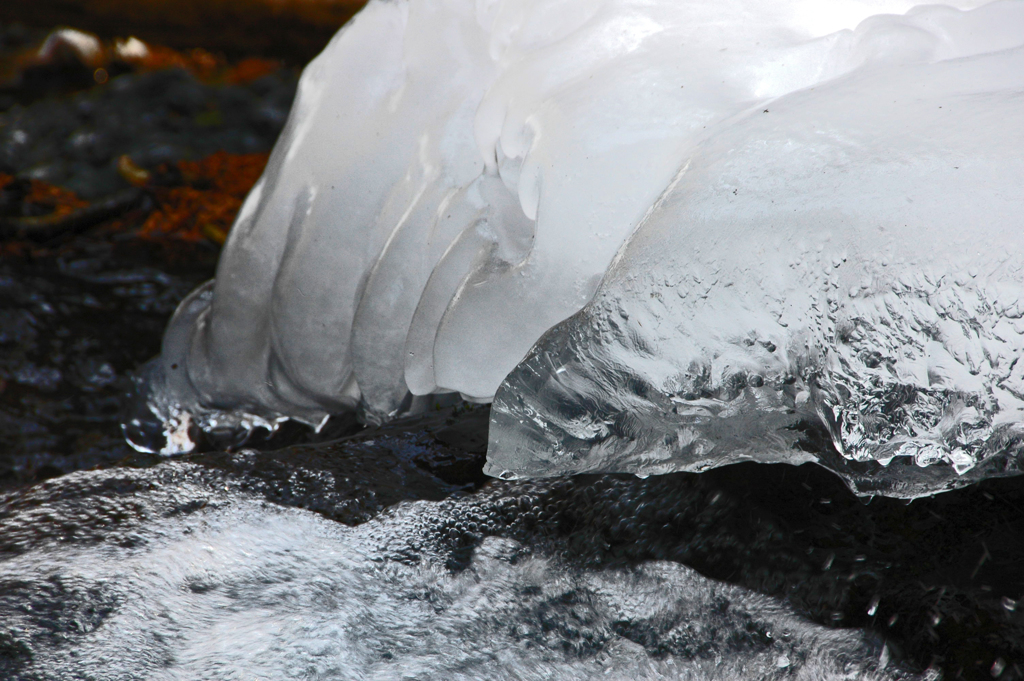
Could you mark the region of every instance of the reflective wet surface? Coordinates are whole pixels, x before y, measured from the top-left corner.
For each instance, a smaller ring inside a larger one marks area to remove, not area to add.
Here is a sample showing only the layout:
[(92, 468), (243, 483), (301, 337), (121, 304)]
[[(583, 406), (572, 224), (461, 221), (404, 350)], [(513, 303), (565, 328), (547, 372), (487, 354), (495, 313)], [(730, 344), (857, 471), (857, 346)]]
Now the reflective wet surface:
[(1020, 610), (1024, 488), (1013, 479), (991, 481), (911, 504), (881, 497), (866, 505), (829, 474), (812, 466), (744, 464), (702, 474), (677, 474), (640, 479), (630, 476), (581, 476), (530, 483), (489, 480), (481, 476), (487, 409), (464, 407), (356, 433), (335, 441), (264, 451), (249, 448), (193, 454), (169, 463), (138, 454), (109, 469), (67, 475), (5, 496), (0, 507), (4, 621), (8, 668), (30, 678), (118, 656), (125, 636), (146, 651), (95, 678), (130, 678), (158, 668), (169, 678), (191, 678), (206, 673), (311, 678), (437, 678), (545, 678), (585, 678), (609, 668), (614, 677), (759, 678), (891, 675), (932, 665), (954, 678), (985, 678), (1002, 665), (1001, 678), (1017, 678), (1024, 631)]
[[(8, 671), (22, 678), (243, 678), (508, 679), (589, 678), (602, 674), (617, 678), (905, 678), (881, 637), (862, 631), (815, 626), (778, 601), (707, 579), (677, 562), (647, 561), (638, 565), (579, 567), (534, 543), (489, 534), (515, 522), (518, 508), (529, 512), (536, 499), (513, 489), (455, 501), (406, 503), (354, 528), (328, 521), (312, 513), (265, 502), (228, 484), (218, 489), (208, 472), (189, 464), (169, 464), (156, 469), (75, 475), (47, 486), (65, 497), (44, 511), (28, 502), (5, 520), (11, 534), (39, 521), (40, 512), (64, 519), (87, 517), (104, 538), (67, 535), (29, 541), (0, 566), (1, 605), (8, 627), (1, 633)], [(75, 495), (106, 487), (105, 503), (78, 505)]]
[(209, 248), (174, 267), (127, 243), (82, 242), (39, 259), (7, 258), (0, 261), (0, 485), (8, 487), (83, 468), (114, 462), (132, 451), (124, 444), (119, 425), (121, 399), (130, 386), (129, 373), (155, 352), (167, 317), (190, 288), (209, 275), (216, 253)]
[[(738, 464), (702, 474), (578, 476), (512, 483), (482, 475), (489, 412), (486, 407), (450, 406), (377, 429), (363, 429), (352, 417), (334, 417), (319, 434), (289, 423), (274, 435), (257, 431), (248, 442), (202, 442), (201, 451), (168, 461), (134, 452), (124, 443), (118, 423), (133, 371), (158, 352), (163, 327), (178, 301), (213, 272), (218, 250), (213, 243), (145, 240), (100, 226), (76, 235), (20, 247), (6, 239), (0, 259), (0, 678), (240, 678), (841, 678), (1024, 678), (1024, 478), (989, 480), (953, 492), (912, 501), (855, 498), (838, 479), (816, 466)], [(809, 439), (806, 446), (827, 449), (828, 441)]]

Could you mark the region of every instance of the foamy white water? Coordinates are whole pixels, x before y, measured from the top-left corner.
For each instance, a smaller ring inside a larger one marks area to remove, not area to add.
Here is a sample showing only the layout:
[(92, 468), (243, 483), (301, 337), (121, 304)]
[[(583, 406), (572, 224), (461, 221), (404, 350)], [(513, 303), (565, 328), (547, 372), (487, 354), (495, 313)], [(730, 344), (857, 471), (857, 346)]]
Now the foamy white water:
[[(197, 484), (188, 466), (178, 466), (173, 490), (145, 471), (76, 473), (29, 495), (51, 495), (47, 504), (5, 515), (5, 527), (15, 533), (59, 520), (65, 531), (81, 533), (75, 540), (43, 539), (0, 561), (0, 630), (9, 649), (22, 657), (21, 678), (160, 679), (729, 679), (874, 679), (909, 678), (887, 663), (888, 651), (877, 637), (855, 630), (827, 629), (798, 617), (778, 601), (706, 579), (678, 563), (648, 562), (631, 569), (586, 570), (569, 566), (508, 539), (490, 537), (480, 542), (464, 570), (451, 571), (433, 551), (432, 533), (462, 513), (458, 501), (407, 503), (353, 529), (305, 511), (277, 506), (236, 492)], [(73, 489), (101, 482), (106, 475), (119, 486), (140, 484), (139, 491), (107, 502), (101, 493), (76, 506)], [(93, 541), (83, 538), (94, 525), (102, 529)]]

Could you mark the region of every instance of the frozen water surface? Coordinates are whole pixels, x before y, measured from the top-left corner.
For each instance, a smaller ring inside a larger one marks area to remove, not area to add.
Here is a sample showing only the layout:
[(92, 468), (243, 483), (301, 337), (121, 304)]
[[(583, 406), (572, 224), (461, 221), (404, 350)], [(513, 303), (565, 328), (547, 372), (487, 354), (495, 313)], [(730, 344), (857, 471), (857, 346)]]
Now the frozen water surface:
[[(415, 502), (401, 505), (358, 527), (345, 527), (307, 511), (269, 504), (236, 490), (204, 483), (200, 467), (173, 463), (154, 470), (76, 473), (1, 503), (6, 555), (0, 562), (0, 633), (6, 651), (0, 667), (18, 678), (163, 679), (664, 679), (914, 679), (888, 663), (889, 651), (877, 637), (855, 630), (829, 629), (806, 621), (776, 600), (706, 579), (685, 566), (651, 561), (628, 569), (577, 569), (509, 539), (492, 537), (481, 540), (462, 570), (444, 567), (440, 530), (473, 521), (471, 507), (488, 501)], [(75, 498), (88, 488), (96, 490), (84, 506)]]
[(191, 429), (241, 430), (294, 418), (316, 426), (331, 412), (357, 409), (372, 423), (417, 406), (416, 396), (449, 392), (486, 402), (499, 392), (489, 471), (499, 475), (540, 475), (585, 470), (656, 472), (699, 469), (737, 459), (804, 461), (807, 440), (834, 440), (839, 453), (824, 462), (864, 492), (916, 496), (984, 475), (1014, 472), (1019, 402), (1019, 237), (1012, 225), (1021, 208), (1020, 46), (1024, 41), (1024, 7), (1018, 2), (959, 2), (915, 8), (908, 2), (703, 2), (413, 0), (370, 3), (305, 71), (290, 119), (263, 178), (243, 206), (215, 278), (181, 306), (141, 387), (140, 407), (125, 429), (137, 447), (172, 453), (192, 448)]
[[(840, 474), (859, 493), (914, 497), (951, 488), (982, 477), (1020, 473), (1024, 387), (1019, 359), (1024, 348), (1024, 236), (1021, 226), (1024, 131), (1024, 48), (920, 64), (865, 68), (834, 82), (785, 96), (745, 113), (700, 144), (611, 267), (594, 299), (583, 311), (548, 332), (500, 388), (495, 403), (489, 462), (491, 474), (542, 475), (568, 471), (613, 470), (645, 474), (704, 469), (739, 460), (798, 462), (813, 459)], [(987, 7), (978, 14), (1013, 12), (1020, 39), (1024, 37), (1024, 5)], [(812, 447), (814, 430), (823, 426), (839, 454)], [(921, 25), (950, 14), (928, 10), (914, 16)]]

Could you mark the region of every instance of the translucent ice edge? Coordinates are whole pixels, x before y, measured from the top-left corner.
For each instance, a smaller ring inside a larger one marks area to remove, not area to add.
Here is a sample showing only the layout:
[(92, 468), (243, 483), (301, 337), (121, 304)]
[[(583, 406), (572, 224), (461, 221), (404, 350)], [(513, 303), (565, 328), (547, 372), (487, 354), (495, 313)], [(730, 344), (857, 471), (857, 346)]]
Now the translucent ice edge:
[(400, 414), (414, 395), (452, 392), (480, 402), (497, 395), (488, 472), (510, 476), (593, 470), (649, 473), (707, 468), (740, 459), (824, 463), (862, 492), (916, 497), (989, 475), (1016, 473), (1024, 387), (1017, 387), (1022, 332), (1015, 317), (1020, 257), (1023, 3), (961, 1), (918, 8), (897, 0), (635, 2), (412, 0), (370, 3), (306, 70), (288, 123), (263, 177), (243, 205), (213, 281), (185, 300), (166, 332), (161, 356), (148, 371), (128, 436), (164, 454), (187, 450), (195, 430), (272, 427), (286, 417), (317, 425), (329, 413), (357, 409), (372, 423)]
[[(985, 477), (1020, 474), (1024, 458), (1024, 233), (1021, 229), (1024, 169), (1024, 47), (963, 58), (865, 69), (816, 88), (789, 94), (741, 115), (697, 145), (678, 176), (620, 252), (590, 304), (545, 335), (499, 388), (493, 410), (488, 472), (502, 477), (616, 470), (646, 475), (681, 470), (697, 471), (741, 460), (798, 463), (814, 460), (842, 476), (855, 492), (912, 498), (951, 489)], [(1023, 13), (1016, 28), (1024, 44)]]

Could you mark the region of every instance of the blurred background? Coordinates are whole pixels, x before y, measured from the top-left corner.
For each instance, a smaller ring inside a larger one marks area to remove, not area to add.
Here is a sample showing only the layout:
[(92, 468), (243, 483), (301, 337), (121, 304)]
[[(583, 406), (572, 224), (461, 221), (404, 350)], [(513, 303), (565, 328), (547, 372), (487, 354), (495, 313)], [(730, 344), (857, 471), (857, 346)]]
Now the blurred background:
[(0, 6), (0, 25), (19, 23), (28, 28), (46, 30), (56, 26), (67, 26), (90, 32), (107, 39), (135, 36), (141, 40), (182, 50), (199, 46), (231, 58), (254, 55), (274, 57), (298, 64), (304, 63), (317, 54), (341, 25), (364, 4), (361, 0), (5, 0)]
[(0, 0), (0, 493), (71, 471), (110, 465), (133, 455), (121, 434), (122, 407), (132, 390), (132, 375), (159, 350), (163, 328), (179, 301), (194, 287), (214, 275), (218, 255), (245, 196), (262, 173), (271, 150), (287, 120), (301, 70), (362, 5), (355, 0)]

